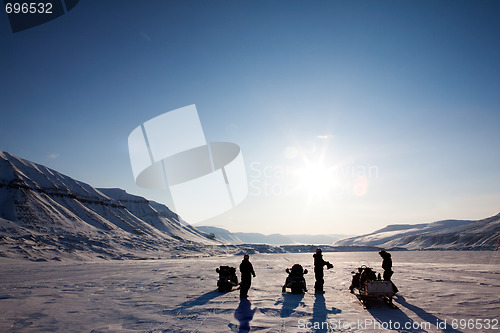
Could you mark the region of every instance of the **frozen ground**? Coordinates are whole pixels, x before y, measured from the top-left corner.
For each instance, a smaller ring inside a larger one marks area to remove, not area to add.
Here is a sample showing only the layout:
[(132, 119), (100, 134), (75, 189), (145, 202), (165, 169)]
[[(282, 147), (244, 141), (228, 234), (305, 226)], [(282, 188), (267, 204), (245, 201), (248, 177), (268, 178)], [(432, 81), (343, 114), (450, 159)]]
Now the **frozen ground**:
[(395, 301), (399, 309), (391, 309), (381, 302), (376, 302), (366, 311), (347, 289), (350, 283), (350, 273), (361, 261), (366, 260), (379, 272), (380, 258), (376, 252), (324, 253), (324, 258), (334, 263), (335, 269), (325, 272), (326, 291), (324, 295), (307, 294), (303, 295), (281, 294), (281, 286), (286, 276), (285, 268), (299, 262), (312, 272), (306, 276), (310, 290), (314, 282), (311, 254), (252, 254), (251, 259), (257, 274), (249, 294), (249, 301), (240, 302), (238, 291), (222, 294), (215, 291), (217, 276), (215, 269), (220, 264), (238, 266), (241, 256), (194, 259), (177, 259), (146, 261), (48, 262), (24, 262), (2, 259), (0, 265), (0, 332), (38, 332), (43, 331), (76, 332), (248, 332), (247, 325), (252, 332), (380, 332), (384, 331), (403, 332), (500, 332), (500, 252), (393, 252), (394, 270), (393, 279), (400, 289), (400, 295)]

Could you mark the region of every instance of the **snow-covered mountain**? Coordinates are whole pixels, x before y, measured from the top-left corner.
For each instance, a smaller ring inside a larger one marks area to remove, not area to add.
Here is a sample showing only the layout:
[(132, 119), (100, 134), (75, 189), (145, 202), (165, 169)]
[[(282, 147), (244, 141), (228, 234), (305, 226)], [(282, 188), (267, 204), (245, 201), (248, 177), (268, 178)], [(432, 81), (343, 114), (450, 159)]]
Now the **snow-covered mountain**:
[(334, 243), (335, 246), (374, 246), (384, 248), (393, 248), (397, 247), (404, 248), (411, 250), (430, 249), (466, 250), (470, 249), (479, 250), (497, 250), (500, 244), (500, 214), (477, 221), (465, 220), (449, 220), (413, 225), (390, 225), (372, 233), (360, 236), (343, 239)]
[(50, 259), (60, 257), (82, 258), (100, 256), (105, 258), (168, 257), (179, 255), (193, 255), (203, 246), (205, 252), (220, 251), (216, 245), (220, 243), (207, 237), (209, 235), (183, 223), (179, 216), (161, 204), (149, 201), (145, 198), (129, 194), (120, 189), (98, 189), (43, 166), (22, 159), (5, 152), (0, 152), (0, 256), (13, 257), (23, 257), (29, 259)]
[(244, 242), (233, 233), (226, 229), (218, 227), (210, 226), (196, 226), (197, 229), (210, 234), (213, 234), (215, 238), (227, 244), (243, 244)]
[(329, 244), (346, 236), (342, 235), (311, 235), (297, 234), (291, 235), (273, 234), (267, 235), (259, 233), (232, 232), (223, 228), (211, 226), (196, 226), (196, 228), (205, 232), (213, 234), (217, 239), (227, 244), (267, 244), (274, 245), (309, 244)]

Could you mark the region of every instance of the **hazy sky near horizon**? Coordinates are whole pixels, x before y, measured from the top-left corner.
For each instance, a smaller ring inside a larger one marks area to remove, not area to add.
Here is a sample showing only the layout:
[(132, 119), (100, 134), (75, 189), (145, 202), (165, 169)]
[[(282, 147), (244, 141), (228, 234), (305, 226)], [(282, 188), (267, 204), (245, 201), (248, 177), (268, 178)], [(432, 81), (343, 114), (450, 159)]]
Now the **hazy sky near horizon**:
[(166, 202), (164, 191), (142, 189), (134, 184), (126, 140), (133, 129), (149, 119), (176, 108), (196, 104), (207, 140), (235, 142), (241, 147), (249, 180), (249, 195), (240, 206), (204, 222), (237, 231), (290, 234), (297, 233), (333, 233), (356, 234), (373, 231), (388, 224), (430, 222), (446, 218), (479, 219), (500, 212), (500, 2), (496, 1), (199, 1), (108, 0), (80, 2), (73, 10), (55, 20), (27, 30), (12, 34), (6, 14), (0, 14), (0, 149), (56, 170), (97, 187), (118, 187), (153, 200)]

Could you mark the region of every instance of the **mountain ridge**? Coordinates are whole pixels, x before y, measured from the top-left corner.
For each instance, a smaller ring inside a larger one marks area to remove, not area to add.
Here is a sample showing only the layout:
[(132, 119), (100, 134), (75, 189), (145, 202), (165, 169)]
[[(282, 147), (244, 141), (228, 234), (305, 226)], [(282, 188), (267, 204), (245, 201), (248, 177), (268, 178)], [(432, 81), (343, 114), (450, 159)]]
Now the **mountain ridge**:
[(214, 234), (217, 239), (226, 243), (234, 245), (243, 244), (259, 244), (282, 245), (297, 245), (301, 244), (308, 245), (314, 244), (318, 245), (329, 244), (347, 235), (328, 234), (324, 235), (294, 234), (286, 235), (276, 233), (267, 235), (260, 233), (236, 232), (232, 232), (226, 229), (220, 227), (197, 225), (196, 228), (205, 232)]
[(481, 220), (447, 220), (412, 225), (404, 224), (390, 225), (368, 234), (338, 240), (332, 245), (331, 239), (343, 235), (292, 235), (249, 233), (233, 233), (222, 228), (202, 226), (194, 228), (166, 206), (139, 196), (130, 194), (120, 188), (96, 188), (46, 167), (0, 151), (0, 257), (34, 260), (52, 260), (73, 259), (77, 260), (114, 259), (150, 259), (236, 253), (249, 250), (263, 252), (310, 251), (313, 245), (322, 245), (335, 251), (373, 250), (379, 248), (393, 248), (410, 250), (435, 249), (454, 250), (498, 250), (500, 241), (500, 214)]
[(165, 206), (158, 203), (153, 203), (145, 198), (129, 194), (120, 189), (98, 189), (41, 165), (17, 157), (5, 152), (0, 152), (0, 245), (0, 256), (9, 257), (18, 257), (20, 253), (24, 259), (79, 258), (103, 257), (107, 259), (125, 257), (139, 258), (148, 257), (187, 255), (194, 254), (206, 245), (208, 252), (221, 252), (215, 247), (221, 243), (209, 238), (209, 235), (189, 226), (182, 225), (180, 217)]
[(414, 225), (390, 225), (371, 233), (344, 239), (335, 242), (333, 246), (374, 246), (382, 248), (404, 248), (410, 250), (438, 249), (447, 250), (473, 250), (477, 249), (488, 250), (498, 250), (500, 242), (500, 213), (493, 216), (479, 220), (456, 220), (452, 219)]

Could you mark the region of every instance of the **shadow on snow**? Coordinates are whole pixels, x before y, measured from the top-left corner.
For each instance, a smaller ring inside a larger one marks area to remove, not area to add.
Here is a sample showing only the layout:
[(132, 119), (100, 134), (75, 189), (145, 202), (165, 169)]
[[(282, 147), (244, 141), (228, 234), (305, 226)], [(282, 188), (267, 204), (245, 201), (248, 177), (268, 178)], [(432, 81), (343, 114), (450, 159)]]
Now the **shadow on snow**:
[(434, 315), (417, 306), (411, 304), (407, 302), (403, 296), (399, 295), (394, 298), (397, 303), (404, 307), (413, 312), (424, 321), (432, 324), (436, 326), (443, 332), (457, 333), (461, 333), (461, 331), (454, 329), (444, 321), (440, 319)]
[[(289, 317), (295, 310), (300, 304), (305, 305), (302, 301), (304, 294), (295, 294), (285, 293), (283, 296), (283, 304), (280, 313), (280, 317), (283, 318)], [(279, 301), (274, 305), (278, 305), (281, 301)]]
[(241, 299), (239, 305), (236, 309), (234, 313), (234, 317), (239, 321), (238, 333), (246, 333), (250, 331), (250, 321), (252, 320), (257, 308), (251, 309), (251, 302), (247, 299)]
[(312, 328), (314, 328), (315, 332), (319, 333), (323, 333), (328, 331), (328, 325), (327, 318), (328, 314), (338, 314), (342, 312), (342, 310), (332, 307), (331, 310), (327, 309), (325, 301), (325, 298), (323, 294), (315, 294), (315, 299), (313, 307), (313, 316), (311, 320)]
[(374, 320), (369, 322), (365, 321), (365, 329), (370, 329), (379, 330), (383, 329), (398, 332), (426, 332), (425, 327), (422, 328), (421, 323), (416, 322), (406, 315), (404, 312), (399, 309), (395, 309), (389, 308), (385, 302), (379, 299), (374, 298), (369, 300), (367, 310), (373, 317)]
[(227, 293), (222, 293), (217, 290), (213, 290), (197, 297), (193, 299), (186, 301), (173, 310), (171, 311), (179, 311), (187, 309), (196, 306), (201, 306), (218, 297), (226, 294)]

